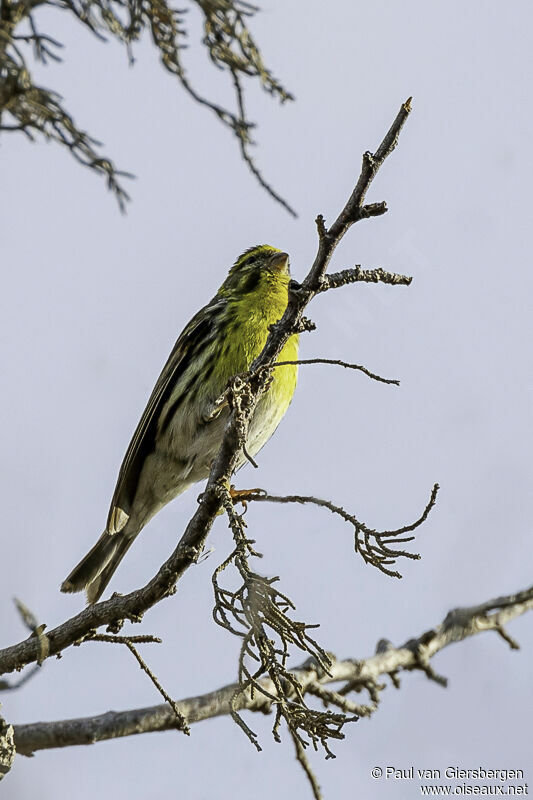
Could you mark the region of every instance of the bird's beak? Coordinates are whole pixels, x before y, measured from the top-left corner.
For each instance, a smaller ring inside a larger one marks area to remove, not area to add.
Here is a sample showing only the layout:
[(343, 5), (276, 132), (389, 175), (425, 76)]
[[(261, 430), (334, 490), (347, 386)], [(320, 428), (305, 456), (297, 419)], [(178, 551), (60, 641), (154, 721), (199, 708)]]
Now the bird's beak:
[(289, 257), (287, 253), (283, 252), (279, 252), (274, 254), (271, 258), (270, 263), (272, 268), (277, 270), (282, 271), (289, 273)]

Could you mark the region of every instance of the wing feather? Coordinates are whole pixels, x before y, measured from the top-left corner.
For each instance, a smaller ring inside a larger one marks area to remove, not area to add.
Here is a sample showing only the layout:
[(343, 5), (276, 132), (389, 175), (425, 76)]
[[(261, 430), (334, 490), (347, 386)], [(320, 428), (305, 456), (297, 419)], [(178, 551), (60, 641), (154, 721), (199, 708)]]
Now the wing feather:
[(191, 320), (177, 340), (163, 369), (156, 383), (126, 452), (119, 473), (108, 517), (107, 526), (108, 533), (115, 533), (121, 530), (127, 522), (134, 499), (143, 465), (147, 456), (155, 447), (160, 416), (167, 402), (170, 398), (179, 380), (193, 359), (197, 358), (201, 347), (212, 341), (216, 319), (223, 311), (225, 304), (224, 299), (216, 297)]

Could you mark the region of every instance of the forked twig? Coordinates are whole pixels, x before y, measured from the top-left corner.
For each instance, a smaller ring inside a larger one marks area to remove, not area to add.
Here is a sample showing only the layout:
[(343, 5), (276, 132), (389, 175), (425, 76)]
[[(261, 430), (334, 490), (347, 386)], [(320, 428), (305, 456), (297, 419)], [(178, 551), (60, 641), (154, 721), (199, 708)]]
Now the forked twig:
[(422, 526), (436, 502), (439, 486), (435, 483), (428, 502), (419, 518), (412, 523), (394, 530), (378, 531), (367, 526), (343, 508), (327, 500), (307, 495), (288, 495), (282, 496), (270, 494), (265, 491), (254, 491), (246, 494), (242, 489), (239, 493), (239, 500), (247, 502), (269, 502), (281, 504), (311, 504), (328, 510), (353, 526), (354, 530), (354, 550), (361, 555), (364, 561), (390, 576), (399, 578), (403, 577), (398, 571), (389, 569), (396, 559), (402, 557), (414, 560), (420, 559), (420, 555), (401, 549), (393, 549), (392, 545), (402, 544), (414, 540), (414, 536), (404, 536)]
[[(239, 658), (239, 688), (232, 697), (231, 715), (256, 748), (261, 749), (256, 735), (238, 713), (238, 701), (242, 693), (262, 696), (267, 706), (273, 705), (275, 712), (273, 734), (276, 741), (280, 741), (280, 723), (284, 720), (295, 743), (303, 750), (310, 743), (324, 747), (327, 757), (333, 757), (328, 740), (343, 738), (342, 726), (356, 718), (328, 710), (323, 711), (310, 708), (304, 700), (304, 689), (287, 665), (291, 647), (295, 647), (309, 654), (322, 672), (328, 673), (332, 663), (329, 656), (309, 634), (309, 630), (317, 626), (293, 620), (287, 613), (296, 608), (291, 600), (274, 586), (279, 578), (265, 578), (252, 570), (248, 558), (261, 556), (245, 533), (246, 524), (243, 517), (236, 512), (229, 490), (221, 485), (220, 496), (234, 537), (235, 549), (214, 572), (212, 579), (215, 597), (213, 615), (216, 622), (242, 640)], [(223, 588), (220, 584), (220, 575), (231, 565), (235, 566), (243, 583), (235, 590)], [(272, 682), (274, 692), (267, 690), (261, 680), (267, 674)]]

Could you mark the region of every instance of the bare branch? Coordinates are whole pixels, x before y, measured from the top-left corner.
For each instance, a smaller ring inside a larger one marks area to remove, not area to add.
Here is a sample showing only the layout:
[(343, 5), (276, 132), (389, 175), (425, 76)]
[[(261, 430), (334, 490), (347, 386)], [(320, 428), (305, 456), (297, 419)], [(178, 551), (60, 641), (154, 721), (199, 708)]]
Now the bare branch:
[[(459, 608), (449, 612), (443, 622), (396, 648), (389, 643), (379, 642), (376, 654), (367, 658), (338, 660), (330, 656), (331, 664), (326, 673), (312, 658), (290, 672), (304, 692), (339, 707), (346, 701), (345, 709), (359, 716), (367, 715), (375, 711), (375, 707), (355, 705), (345, 696), (351, 692), (366, 691), (375, 705), (379, 700), (379, 693), (384, 687), (378, 679), (388, 675), (398, 687), (398, 674), (407, 671), (422, 671), (428, 676), (427, 664), (443, 648), (485, 631), (503, 631), (509, 622), (533, 609), (533, 586), (523, 591), (491, 600), (472, 607)], [(42, 749), (88, 744), (114, 738), (148, 732), (169, 730), (176, 728), (176, 715), (167, 704), (146, 708), (117, 712), (108, 712), (99, 716), (52, 722), (43, 722), (15, 726), (15, 742), (18, 754), (29, 755)], [(231, 684), (207, 694), (178, 701), (177, 706), (189, 724), (218, 716), (231, 714), (232, 709), (268, 712), (272, 705), (265, 702), (265, 692), (276, 698), (276, 687), (269, 677), (260, 680), (263, 694), (241, 690), (239, 684)], [(333, 683), (343, 685), (339, 692), (331, 692), (323, 687)]]
[(334, 288), (338, 288), (356, 282), (364, 282), (375, 283), (380, 282), (391, 285), (410, 285), (412, 281), (412, 277), (386, 271), (381, 268), (371, 269), (362, 269), (361, 265), (357, 265), (353, 268), (344, 270), (324, 276), (320, 284), (319, 291), (323, 292)]
[(76, 125), (75, 121), (64, 108), (59, 95), (44, 88), (35, 85), (21, 58), (10, 57), (6, 54), (0, 61), (0, 118), (3, 112), (11, 117), (15, 122), (14, 126), (4, 123), (0, 124), (0, 131), (22, 131), (33, 141), (36, 134), (57, 142), (68, 149), (76, 160), (106, 178), (108, 187), (114, 194), (121, 210), (124, 211), (129, 196), (121, 184), (122, 178), (133, 178), (130, 174), (117, 169), (111, 160), (102, 156), (98, 151), (100, 143)]
[[(318, 251), (310, 271), (297, 292), (290, 292), (288, 306), (281, 320), (270, 331), (263, 351), (251, 366), (247, 382), (239, 375), (231, 381), (230, 391), (235, 400), (225, 430), (221, 447), (213, 463), (207, 483), (196, 512), (190, 520), (176, 548), (151, 581), (141, 588), (123, 596), (114, 595), (111, 599), (95, 604), (48, 632), (46, 639), (49, 655), (56, 655), (82, 638), (90, 631), (104, 625), (119, 626), (123, 620), (138, 622), (149, 608), (175, 591), (175, 586), (187, 569), (197, 562), (203, 550), (212, 525), (221, 507), (221, 488), (228, 486), (237, 466), (242, 448), (246, 444), (248, 424), (263, 393), (268, 388), (269, 370), (262, 367), (272, 366), (283, 347), (299, 324), (307, 305), (318, 292), (335, 248), (351, 225), (364, 216), (363, 205), (367, 190), (379, 167), (394, 148), (398, 135), (410, 112), (410, 102), (403, 105), (375, 155), (365, 154), (362, 170), (356, 185), (345, 207), (328, 231), (324, 224), (324, 233), (319, 236)], [(20, 669), (42, 657), (42, 648), (39, 642), (31, 637), (19, 643), (0, 650), (0, 674)]]
[(340, 366), (344, 368), (363, 372), (368, 377), (375, 381), (391, 385), (400, 386), (400, 381), (396, 379), (390, 379), (384, 378), (372, 372), (363, 366), (336, 359), (318, 358), (302, 359), (291, 361), (279, 361), (275, 363), (267, 369), (276, 368), (281, 366), (294, 365), (309, 365), (313, 364), (332, 365)]
[[(71, 116), (61, 104), (58, 94), (34, 85), (22, 49), (31, 47), (36, 61), (45, 64), (50, 60), (62, 61), (56, 51), (63, 45), (51, 37), (38, 31), (34, 16), (37, 6), (45, 6), (69, 11), (99, 39), (104, 40), (108, 34), (126, 46), (130, 64), (134, 63), (132, 48), (145, 29), (149, 30), (164, 67), (176, 77), (180, 85), (195, 102), (210, 110), (236, 138), (244, 161), (261, 186), (294, 217), (295, 212), (264, 178), (255, 163), (249, 150), (253, 144), (250, 133), (254, 125), (248, 118), (245, 110), (242, 78), (256, 78), (264, 90), (282, 103), (294, 99), (266, 66), (250, 31), (248, 22), (258, 9), (240, 0), (189, 0), (201, 9), (204, 19), (204, 45), (214, 66), (229, 74), (234, 89), (236, 112), (202, 96), (193, 86), (182, 63), (182, 56), (186, 46), (185, 10), (176, 10), (165, 0), (32, 0), (22, 3), (17, 0), (2, 0), (0, 19), (0, 119), (3, 113), (14, 120), (14, 124), (0, 124), (0, 132), (23, 132), (30, 136), (36, 133), (65, 145), (79, 162), (105, 176), (123, 211), (129, 198), (121, 184), (120, 178), (131, 176), (116, 169), (112, 161), (98, 153), (100, 144), (75, 124)], [(17, 34), (16, 29), (25, 22), (27, 33)]]
[(340, 506), (336, 505), (330, 501), (311, 496), (293, 495), (279, 496), (270, 494), (264, 491), (253, 490), (248, 493), (241, 491), (238, 499), (242, 502), (269, 502), (283, 504), (311, 504), (328, 510), (353, 526), (354, 530), (354, 548), (362, 557), (365, 562), (377, 568), (384, 573), (393, 577), (402, 578), (401, 574), (388, 568), (397, 558), (402, 557), (418, 561), (421, 555), (402, 550), (391, 549), (390, 545), (408, 542), (414, 540), (413, 536), (405, 537), (404, 534), (412, 532), (422, 525), (425, 521), (436, 502), (439, 486), (435, 484), (428, 502), (421, 516), (414, 522), (395, 530), (379, 531), (370, 528)]
[[(249, 149), (253, 142), (249, 136), (249, 132), (253, 125), (248, 121), (244, 104), (244, 96), (239, 76), (236, 71), (231, 69), (238, 104), (239, 114), (239, 119), (232, 127), (238, 139), (242, 158), (258, 182), (274, 200), (287, 210), (293, 217), (297, 217), (297, 213), (273, 188), (264, 178), (254, 161), (250, 153)], [(287, 99), (293, 99), (292, 96), (287, 96)]]

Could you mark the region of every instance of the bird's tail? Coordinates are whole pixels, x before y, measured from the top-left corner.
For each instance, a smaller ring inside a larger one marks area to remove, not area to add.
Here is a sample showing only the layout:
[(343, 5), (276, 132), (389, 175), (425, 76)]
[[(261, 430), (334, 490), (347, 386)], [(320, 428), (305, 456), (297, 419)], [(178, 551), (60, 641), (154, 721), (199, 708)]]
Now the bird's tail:
[(60, 587), (62, 592), (73, 593), (85, 590), (87, 597), (88, 603), (93, 604), (97, 602), (135, 537), (122, 532), (110, 534), (105, 531), (87, 554), (71, 572)]

